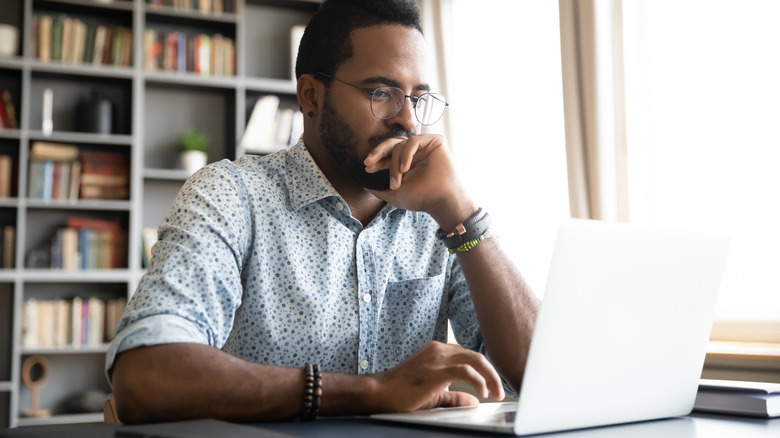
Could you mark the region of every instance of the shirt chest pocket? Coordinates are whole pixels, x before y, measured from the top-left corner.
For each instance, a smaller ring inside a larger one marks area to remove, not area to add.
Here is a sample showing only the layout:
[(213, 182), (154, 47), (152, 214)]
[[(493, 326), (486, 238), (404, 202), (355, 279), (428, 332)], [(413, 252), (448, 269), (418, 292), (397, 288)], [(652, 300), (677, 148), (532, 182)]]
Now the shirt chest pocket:
[(446, 275), (442, 273), (437, 276), (388, 282), (380, 312), (380, 335), (378, 340), (388, 351), (392, 351), (397, 364), (401, 362), (435, 338), (438, 325), (447, 324), (441, 304)]

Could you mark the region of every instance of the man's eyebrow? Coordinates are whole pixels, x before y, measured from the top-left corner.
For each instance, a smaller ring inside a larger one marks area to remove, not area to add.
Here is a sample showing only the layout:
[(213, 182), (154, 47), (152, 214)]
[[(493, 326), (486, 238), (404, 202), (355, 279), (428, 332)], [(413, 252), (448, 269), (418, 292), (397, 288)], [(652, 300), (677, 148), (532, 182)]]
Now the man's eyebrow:
[[(380, 76), (375, 77), (370, 77), (360, 82), (364, 85), (371, 84), (376, 84), (378, 83), (398, 88), (402, 88), (400, 83), (393, 79), (386, 77)], [(419, 84), (413, 87), (413, 91), (430, 91), (430, 86), (427, 84)]]

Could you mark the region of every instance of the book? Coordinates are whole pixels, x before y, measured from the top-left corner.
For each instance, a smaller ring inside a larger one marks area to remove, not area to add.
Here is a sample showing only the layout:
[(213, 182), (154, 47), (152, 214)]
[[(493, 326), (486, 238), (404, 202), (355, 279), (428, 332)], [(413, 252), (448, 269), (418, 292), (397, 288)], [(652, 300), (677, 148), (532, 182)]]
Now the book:
[(53, 24), (53, 18), (47, 15), (45, 16), (41, 16), (39, 20), (38, 31), (38, 58), (44, 62), (49, 62), (51, 58), (52, 45), (51, 47)]
[(276, 115), (278, 111), (280, 102), (280, 97), (270, 94), (259, 97), (254, 106), (244, 133), (240, 141), (240, 146), (245, 152), (252, 153), (269, 153), (275, 151), (273, 143), (273, 138)]
[(32, 145), (30, 156), (30, 160), (72, 161), (78, 158), (79, 153), (79, 149), (76, 145), (39, 141), (35, 141)]
[(0, 155), (0, 198), (7, 198), (11, 196), (12, 190), (11, 190), (13, 182), (12, 178), (13, 168), (13, 158), (9, 155)]
[(12, 225), (7, 225), (2, 228), (2, 264), (0, 268), (7, 269), (13, 269), (15, 264), (15, 254), (16, 232), (16, 228)]
[(701, 379), (694, 406), (694, 411), (710, 412), (761, 417), (780, 417), (780, 383), (755, 382), (722, 380)]

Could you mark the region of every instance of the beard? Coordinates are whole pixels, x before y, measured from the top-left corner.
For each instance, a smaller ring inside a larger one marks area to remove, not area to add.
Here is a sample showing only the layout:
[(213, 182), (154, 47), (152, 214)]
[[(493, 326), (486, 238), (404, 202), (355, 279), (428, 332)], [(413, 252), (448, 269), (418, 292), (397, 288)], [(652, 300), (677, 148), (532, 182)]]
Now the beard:
[[(358, 146), (353, 132), (350, 128), (336, 113), (333, 108), (326, 99), (323, 105), (321, 122), (319, 128), (323, 146), (339, 169), (352, 180), (363, 188), (381, 191), (388, 190), (390, 182), (389, 170), (385, 169), (372, 173), (368, 173), (363, 162), (366, 157), (358, 155)], [(371, 136), (368, 141), (371, 150), (387, 138), (416, 135), (414, 131), (406, 131), (399, 125), (394, 125), (390, 132), (386, 134)]]

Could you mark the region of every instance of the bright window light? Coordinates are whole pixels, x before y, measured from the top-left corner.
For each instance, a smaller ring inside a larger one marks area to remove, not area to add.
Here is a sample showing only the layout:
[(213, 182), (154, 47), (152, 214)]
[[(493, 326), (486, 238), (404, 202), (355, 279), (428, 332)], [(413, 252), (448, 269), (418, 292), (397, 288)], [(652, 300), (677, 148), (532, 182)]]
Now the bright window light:
[(717, 312), (718, 320), (763, 321), (780, 320), (780, 106), (780, 57), (776, 48), (780, 37), (780, 2), (772, 0), (726, 1), (698, 0), (623, 0), (625, 65), (631, 222), (726, 232), (732, 235), (731, 250)]
[(454, 0), (453, 5), (453, 29), (446, 41), (454, 58), (447, 73), (451, 93), (447, 96), (451, 106), (447, 116), (452, 118), (453, 132), (450, 141), (460, 176), (470, 193), (494, 218), (494, 231), (501, 236), (502, 246), (516, 264), (538, 296), (542, 297), (558, 224), (569, 216), (563, 109), (558, 1), (511, 2), (498, 0), (474, 1)]

